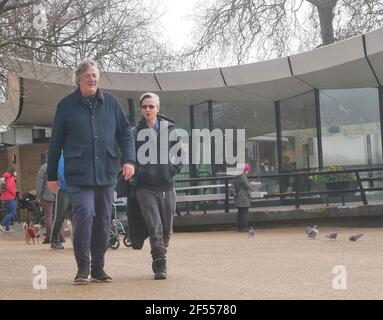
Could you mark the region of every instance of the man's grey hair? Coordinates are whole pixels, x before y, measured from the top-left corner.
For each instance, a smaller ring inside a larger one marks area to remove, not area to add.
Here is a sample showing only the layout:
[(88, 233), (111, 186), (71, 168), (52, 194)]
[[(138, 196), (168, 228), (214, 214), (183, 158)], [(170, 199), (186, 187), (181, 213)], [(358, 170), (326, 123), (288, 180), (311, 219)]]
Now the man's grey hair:
[(98, 69), (97, 62), (92, 59), (88, 58), (83, 60), (82, 60), (76, 68), (74, 72), (74, 82), (78, 87), (80, 84), (80, 74), (88, 69), (93, 66), (97, 68), (98, 71)]
[(154, 99), (155, 103), (157, 107), (160, 107), (160, 99), (158, 95), (154, 93), (149, 92), (145, 93), (140, 97), (139, 102), (140, 108), (142, 105), (143, 100), (148, 98), (153, 99)]

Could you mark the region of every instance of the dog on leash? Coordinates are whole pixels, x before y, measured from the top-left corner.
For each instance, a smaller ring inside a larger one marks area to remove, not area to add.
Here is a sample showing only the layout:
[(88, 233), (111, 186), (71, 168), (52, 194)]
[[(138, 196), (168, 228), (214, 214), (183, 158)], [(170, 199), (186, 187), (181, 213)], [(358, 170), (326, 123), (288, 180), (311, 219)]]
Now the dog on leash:
[(40, 224), (35, 224), (34, 226), (30, 226), (29, 223), (24, 223), (23, 227), (25, 236), (25, 240), (27, 244), (31, 244), (31, 240), (34, 245), (35, 243), (35, 238), (38, 244), (39, 244), (40, 234), (41, 227)]

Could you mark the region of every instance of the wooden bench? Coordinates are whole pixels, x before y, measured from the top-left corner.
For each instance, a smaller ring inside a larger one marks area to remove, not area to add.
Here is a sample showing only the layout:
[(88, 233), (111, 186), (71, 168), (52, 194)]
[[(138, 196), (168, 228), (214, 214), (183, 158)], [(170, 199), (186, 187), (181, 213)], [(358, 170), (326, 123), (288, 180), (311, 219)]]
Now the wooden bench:
[[(190, 213), (190, 203), (201, 202), (203, 203), (203, 210), (205, 215), (206, 213), (206, 202), (209, 201), (214, 201), (225, 200), (225, 196), (224, 192), (219, 194), (213, 194), (193, 195), (182, 195), (176, 196), (176, 204), (182, 203), (186, 203), (186, 207), (187, 215), (191, 214)], [(181, 215), (177, 207), (176, 211), (177, 215)]]
[[(190, 208), (189, 204), (192, 202), (202, 202), (203, 204), (203, 210), (205, 215), (206, 213), (206, 202), (209, 201), (216, 201), (225, 200), (226, 198), (225, 193), (220, 193), (216, 194), (212, 194), (192, 195), (180, 195), (176, 196), (176, 203), (186, 203), (187, 215), (191, 214), (190, 213)], [(258, 198), (263, 198), (267, 193), (268, 192), (252, 191), (251, 194), (251, 199)], [(229, 200), (233, 200), (233, 197), (229, 196)], [(180, 214), (177, 210), (177, 215), (181, 215)]]

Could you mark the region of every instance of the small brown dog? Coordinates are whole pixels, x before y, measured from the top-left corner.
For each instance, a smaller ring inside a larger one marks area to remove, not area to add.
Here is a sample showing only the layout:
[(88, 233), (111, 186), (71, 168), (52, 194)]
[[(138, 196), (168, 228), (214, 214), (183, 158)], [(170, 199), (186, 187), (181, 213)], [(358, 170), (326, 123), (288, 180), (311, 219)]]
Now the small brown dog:
[(37, 224), (32, 227), (28, 223), (24, 223), (23, 227), (25, 236), (25, 240), (27, 244), (31, 244), (31, 239), (34, 245), (35, 243), (35, 239), (36, 239), (38, 244), (39, 244), (40, 234), (41, 227), (40, 224)]

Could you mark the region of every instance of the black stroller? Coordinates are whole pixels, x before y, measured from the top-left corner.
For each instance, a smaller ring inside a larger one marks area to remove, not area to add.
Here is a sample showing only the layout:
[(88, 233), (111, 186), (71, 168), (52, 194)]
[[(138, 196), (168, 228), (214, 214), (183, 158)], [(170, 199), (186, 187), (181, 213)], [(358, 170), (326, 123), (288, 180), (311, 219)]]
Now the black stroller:
[(36, 196), (30, 193), (25, 193), (20, 196), (18, 203), (19, 205), (19, 209), (26, 209), (27, 211), (27, 221), (32, 223), (33, 224), (39, 224), (43, 225), (44, 223), (44, 214), (42, 206), (38, 203), (37, 198)]
[(112, 222), (110, 232), (109, 243), (109, 247), (114, 250), (118, 249), (120, 245), (120, 235), (124, 236), (123, 237), (123, 242), (126, 247), (131, 247), (132, 245), (129, 236), (128, 232), (128, 228), (124, 227), (121, 221), (118, 217), (118, 212), (116, 204), (113, 204), (112, 217)]

